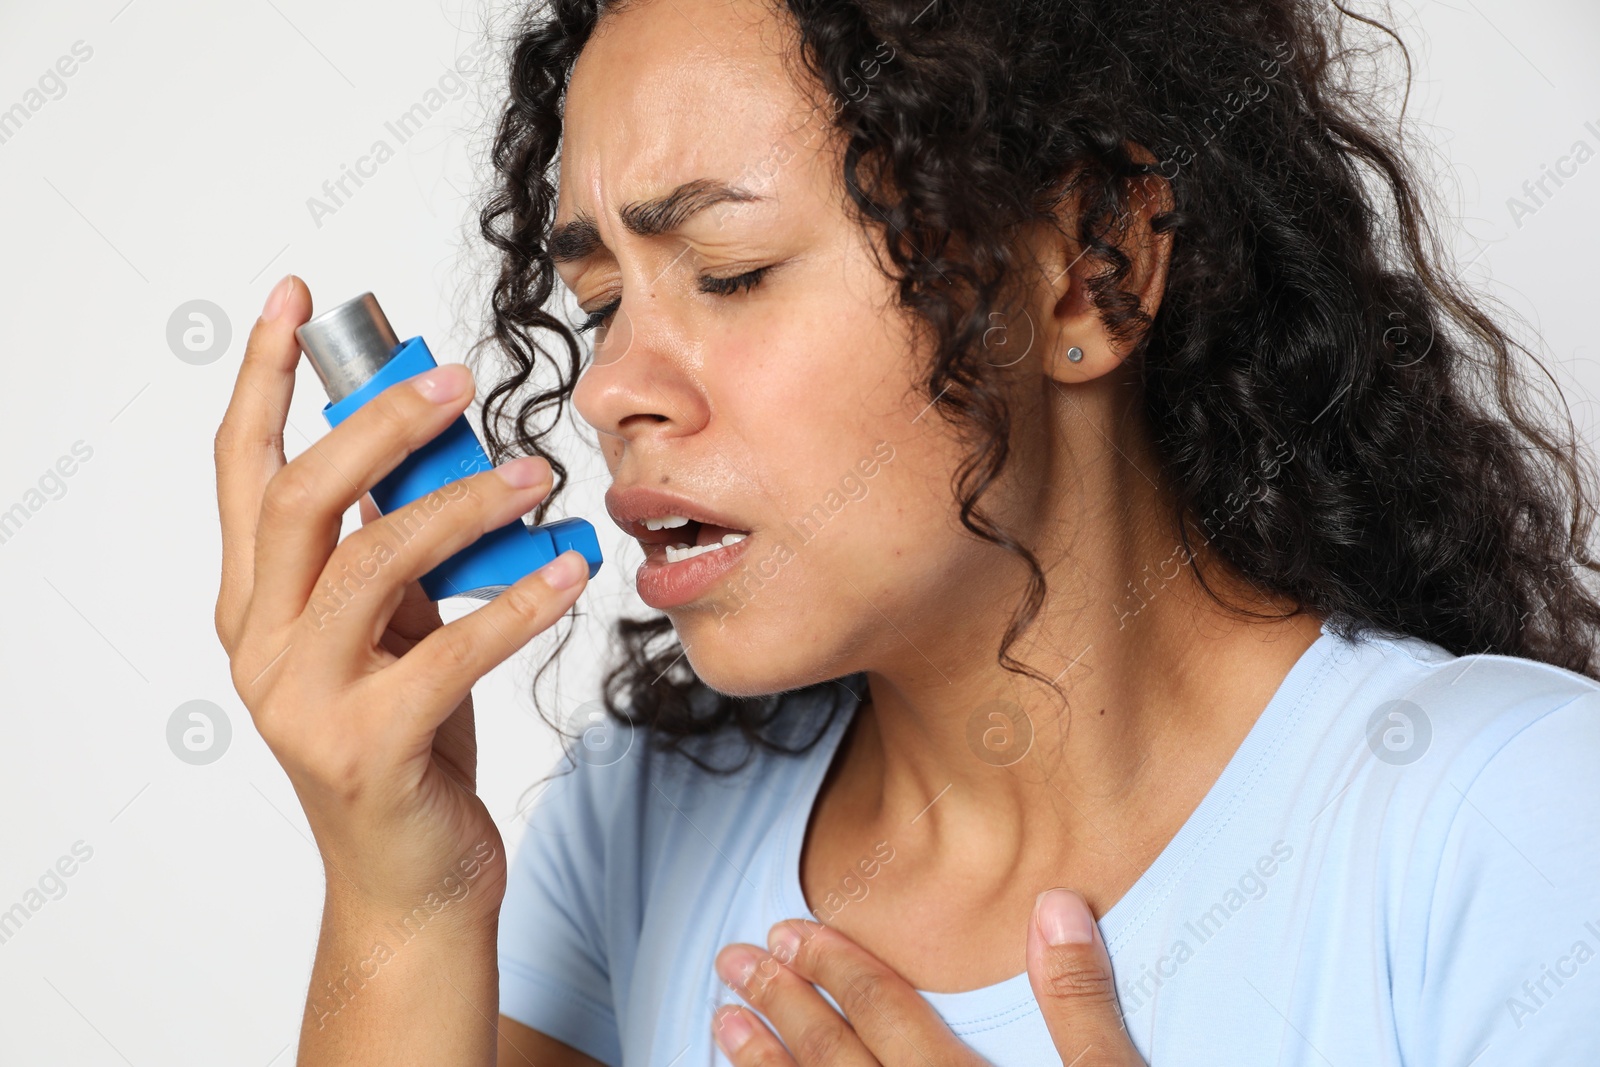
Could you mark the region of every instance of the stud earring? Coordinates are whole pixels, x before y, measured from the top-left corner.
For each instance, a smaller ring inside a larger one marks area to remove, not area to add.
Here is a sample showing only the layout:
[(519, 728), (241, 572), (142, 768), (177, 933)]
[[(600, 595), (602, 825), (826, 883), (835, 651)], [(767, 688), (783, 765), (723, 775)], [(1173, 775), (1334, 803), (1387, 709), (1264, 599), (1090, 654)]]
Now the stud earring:
[(1069, 362), (1077, 363), (1083, 360), (1084, 354), (1081, 348), (1074, 346), (1068, 349), (1066, 356)]

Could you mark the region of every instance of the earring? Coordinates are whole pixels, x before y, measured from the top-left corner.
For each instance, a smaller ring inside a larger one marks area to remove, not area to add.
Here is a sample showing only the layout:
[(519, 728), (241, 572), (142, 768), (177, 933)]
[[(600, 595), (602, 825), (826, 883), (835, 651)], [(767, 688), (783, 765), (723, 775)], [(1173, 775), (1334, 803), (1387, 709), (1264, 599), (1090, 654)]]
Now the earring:
[(1081, 348), (1074, 346), (1068, 349), (1066, 356), (1069, 362), (1077, 363), (1082, 361), (1084, 354)]

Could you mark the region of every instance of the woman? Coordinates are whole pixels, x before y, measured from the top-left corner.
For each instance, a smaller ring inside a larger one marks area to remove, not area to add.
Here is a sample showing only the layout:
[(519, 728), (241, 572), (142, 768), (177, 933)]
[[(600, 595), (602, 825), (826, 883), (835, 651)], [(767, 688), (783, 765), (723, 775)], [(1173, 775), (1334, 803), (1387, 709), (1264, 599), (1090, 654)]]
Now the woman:
[[(598, 432), (613, 480), (606, 507), (645, 550), (636, 588), (658, 616), (621, 626), (624, 659), (606, 685), (611, 717), (541, 796), (514, 862), (475, 793), (471, 684), (561, 617), (584, 591), (583, 564), (571, 553), (446, 627), (414, 579), (479, 534), (547, 504), (557, 471), (530, 457), (474, 477), (409, 541), (364, 501), (365, 527), (339, 543), (340, 516), (377, 478), (468, 407), (473, 381), (458, 365), (397, 385), (287, 465), (278, 446), (310, 293), (291, 275), (267, 299), (216, 443), (226, 562), (216, 620), (241, 695), (295, 785), (327, 865), (327, 900), (300, 1046), (301, 1064), (962, 1064), (1538, 1064), (1596, 1062), (1600, 934), (1596, 600), (1585, 583), (1592, 497), (1574, 443), (1528, 416), (1508, 337), (1435, 265), (1414, 179), (1348, 82), (1339, 11), (1293, 0), (1011, 2), (558, 0), (519, 27), (482, 230), (502, 255), (493, 339), (514, 370), (491, 390), (483, 426), (497, 455), (534, 451), (565, 400)], [(306, 611), (317, 585), (385, 543), (394, 560), (331, 620)], [(548, 306), (558, 276), (596, 330), (592, 362)]]

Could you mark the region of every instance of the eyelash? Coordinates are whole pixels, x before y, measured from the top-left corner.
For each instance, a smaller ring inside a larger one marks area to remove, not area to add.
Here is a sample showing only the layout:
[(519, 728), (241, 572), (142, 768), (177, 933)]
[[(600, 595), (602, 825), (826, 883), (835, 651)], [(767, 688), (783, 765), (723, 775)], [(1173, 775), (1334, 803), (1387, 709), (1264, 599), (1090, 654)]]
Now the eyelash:
[[(738, 275), (725, 278), (700, 276), (701, 291), (726, 296), (753, 289), (771, 268), (767, 266)], [(615, 312), (621, 303), (619, 299), (589, 314), (585, 321), (575, 329), (578, 334), (586, 333), (603, 325)]]

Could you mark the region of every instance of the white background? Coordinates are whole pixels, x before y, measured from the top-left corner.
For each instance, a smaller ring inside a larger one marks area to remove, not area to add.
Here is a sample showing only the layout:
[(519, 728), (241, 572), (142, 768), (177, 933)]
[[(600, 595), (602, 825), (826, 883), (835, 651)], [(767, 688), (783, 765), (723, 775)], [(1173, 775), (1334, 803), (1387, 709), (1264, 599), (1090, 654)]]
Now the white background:
[[(94, 52), (0, 149), (0, 318), (4, 365), (0, 512), (16, 504), (80, 440), (93, 454), (0, 550), (4, 738), (0, 738), (0, 912), (21, 900), (80, 841), (94, 853), (0, 948), (0, 1064), (284, 1066), (292, 1062), (319, 912), (322, 871), (294, 796), (235, 695), (211, 624), (219, 562), (211, 446), (249, 329), (274, 281), (290, 270), (307, 280), (320, 308), (372, 289), (402, 336), (424, 335), (440, 360), (459, 359), (481, 324), (480, 257), (469, 209), (498, 86), (494, 62), (319, 227), (306, 203), (386, 132), (484, 32), (484, 15), (472, 5), (163, 0), (46, 4), (0, 1), (0, 110), (11, 107), (79, 40)], [(1409, 135), (1437, 173), (1462, 272), (1536, 329), (1582, 431), (1593, 441), (1600, 352), (1593, 335), (1600, 159), (1592, 160), (1519, 226), (1506, 202), (1582, 140), (1600, 152), (1600, 9), (1590, 0), (1425, 0), (1395, 10), (1417, 62)], [(557, 750), (527, 695), (542, 641), (479, 685), (480, 789), (511, 842), (519, 808)], [(597, 522), (608, 558), (549, 704), (567, 716), (595, 697), (604, 625), (619, 608), (640, 609), (627, 580), (639, 558), (603, 516), (600, 468), (587, 433), (576, 429), (561, 449), (580, 479), (562, 509)], [(232, 722), (232, 744), (216, 763), (192, 767), (168, 750), (166, 723), (180, 703), (214, 701)], [(233, 325), (231, 346), (207, 366), (181, 362), (167, 344), (168, 317), (195, 298), (220, 304)], [(286, 439), (291, 456), (324, 432), (319, 384), (303, 366)]]

